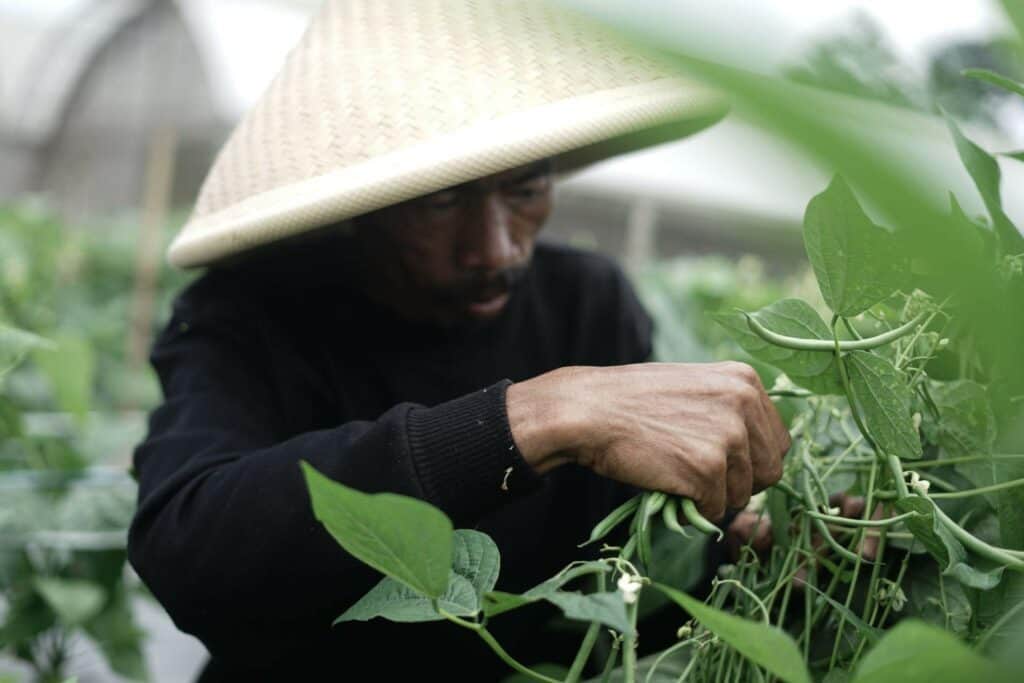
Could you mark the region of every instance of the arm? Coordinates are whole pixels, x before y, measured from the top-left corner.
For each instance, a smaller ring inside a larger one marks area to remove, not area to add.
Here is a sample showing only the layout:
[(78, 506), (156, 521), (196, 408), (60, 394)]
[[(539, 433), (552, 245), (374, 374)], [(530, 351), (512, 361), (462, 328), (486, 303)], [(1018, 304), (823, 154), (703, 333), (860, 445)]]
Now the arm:
[[(151, 416), (149, 435), (134, 454), (139, 486), (139, 507), (130, 531), (129, 554), (132, 565), (182, 629), (199, 636), (214, 654), (229, 655), (239, 640), (254, 648), (243, 654), (255, 662), (264, 651), (258, 644), (265, 639), (268, 653), (286, 651), (288, 639), (301, 640), (309, 631), (326, 631), (334, 618), (378, 581), (380, 576), (342, 551), (313, 517), (298, 463), (303, 458), (333, 479), (366, 491), (390, 491), (425, 499), (443, 509), (463, 527), (514, 496), (530, 491), (540, 482), (515, 451), (505, 416), (503, 383), (432, 408), (409, 404), (397, 405), (375, 421), (358, 421), (291, 436), (281, 423), (280, 396), (269, 383), (264, 346), (255, 324), (219, 311), (218, 315), (175, 317), (157, 345), (153, 356), (167, 399)], [(507, 466), (516, 467), (508, 492), (499, 488)]]

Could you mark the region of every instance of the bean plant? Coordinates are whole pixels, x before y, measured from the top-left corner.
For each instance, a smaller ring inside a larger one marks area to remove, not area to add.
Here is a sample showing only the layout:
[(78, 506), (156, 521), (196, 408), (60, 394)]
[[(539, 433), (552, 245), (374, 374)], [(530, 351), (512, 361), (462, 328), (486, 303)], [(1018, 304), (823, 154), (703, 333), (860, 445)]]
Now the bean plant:
[[(538, 681), (580, 681), (588, 661), (601, 655), (602, 681), (915, 681), (1012, 680), (1008, 664), (1024, 637), (1024, 453), (1002, 452), (992, 398), (1004, 367), (974, 346), (969, 314), (977, 302), (937, 286), (919, 271), (910, 243), (896, 230), (875, 224), (844, 177), (838, 175), (806, 206), (802, 238), (824, 305), (787, 297), (754, 311), (726, 310), (713, 316), (750, 360), (774, 368), (773, 399), (786, 405), (793, 440), (781, 481), (753, 499), (744, 515), (754, 516), (754, 530), (729, 564), (719, 566), (704, 601), (657, 579), (657, 542), (677, 544), (681, 554), (704, 534), (718, 541), (724, 532), (699, 514), (692, 501), (646, 491), (610, 512), (581, 543), (601, 544), (598, 559), (573, 563), (551, 579), (519, 595), (496, 591), (501, 557), (492, 539), (477, 530), (456, 529), (442, 512), (421, 501), (390, 494), (367, 495), (330, 480), (303, 464), (315, 515), (345, 550), (385, 575), (381, 582), (338, 618), (338, 622), (384, 618), (402, 622), (444, 620), (477, 633), (512, 670)], [(511, 656), (492, 635), (488, 624), (504, 613), (541, 600), (557, 606), (568, 619), (589, 623), (576, 653), (567, 653), (558, 677), (529, 668)], [(1004, 301), (1020, 303), (1024, 254), (1020, 235), (1001, 211), (986, 222), (967, 217), (953, 198), (948, 215), (985, 254)], [(657, 595), (682, 607), (674, 645), (638, 659), (640, 597)], [(950, 123), (956, 146), (992, 210), (998, 203), (990, 193), (992, 159)], [(1023, 86), (983, 72), (973, 75), (1023, 91)], [(581, 576), (590, 578), (591, 591), (575, 590)], [(594, 647), (610, 633), (610, 647)]]

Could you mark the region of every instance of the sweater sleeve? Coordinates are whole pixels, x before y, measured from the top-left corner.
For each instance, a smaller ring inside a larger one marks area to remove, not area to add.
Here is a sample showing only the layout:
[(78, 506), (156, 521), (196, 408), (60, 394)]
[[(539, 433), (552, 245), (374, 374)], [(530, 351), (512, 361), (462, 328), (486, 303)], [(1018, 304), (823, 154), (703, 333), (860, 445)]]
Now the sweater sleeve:
[(268, 352), (243, 321), (222, 315), (194, 318), (176, 314), (156, 345), (152, 356), (166, 399), (150, 416), (149, 433), (133, 454), (140, 503), (130, 529), (128, 552), (132, 566), (182, 630), (197, 635), (214, 655), (232, 655), (237, 643), (246, 643), (248, 660), (258, 661), (261, 643), (278, 653), (289, 639), (329, 628), (333, 619), (375, 584), (381, 576), (344, 552), (314, 518), (298, 462), (304, 460), (332, 479), (366, 492), (388, 491), (424, 499), (448, 513), (457, 527), (470, 525), (505, 502), (534, 490), (542, 483), (515, 448), (505, 413), (505, 381), (437, 406), (398, 404), (375, 420), (346, 422), (330, 428), (283, 436), (277, 393), (263, 367)]

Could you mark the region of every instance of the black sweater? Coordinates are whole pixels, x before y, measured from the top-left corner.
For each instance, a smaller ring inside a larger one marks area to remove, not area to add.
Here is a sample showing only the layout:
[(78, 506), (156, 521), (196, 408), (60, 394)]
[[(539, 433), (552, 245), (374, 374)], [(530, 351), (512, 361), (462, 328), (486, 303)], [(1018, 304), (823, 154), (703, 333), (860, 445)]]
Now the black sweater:
[[(396, 625), (379, 620), (330, 627), (333, 620), (380, 579), (380, 575), (345, 553), (314, 519), (298, 463), (304, 459), (330, 478), (367, 492), (391, 491), (424, 499), (448, 513), (456, 527), (477, 528), (493, 536), (502, 553), (498, 590), (521, 592), (586, 554), (577, 548), (595, 522), (631, 491), (579, 467), (565, 466), (541, 478), (526, 466), (511, 437), (504, 401), (507, 385), (565, 365), (611, 365), (647, 360), (651, 351), (651, 323), (621, 272), (605, 258), (542, 243), (530, 269), (498, 320), (447, 331), (399, 321), (342, 285), (336, 270), (322, 265), (324, 250), (300, 249), (270, 266), (254, 264), (209, 271), (177, 298), (171, 320), (155, 344), (152, 357), (166, 400), (151, 414), (148, 436), (134, 454), (140, 502), (129, 536), (129, 561), (181, 629), (200, 638), (213, 655), (202, 680), (366, 680), (351, 672), (366, 665), (380, 681), (442, 673), (448, 681), (460, 672), (471, 680), (497, 680), (508, 670), (474, 635), (448, 623)], [(494, 631), (508, 650), (525, 659), (548, 656), (536, 625), (550, 615), (545, 608), (530, 608), (494, 619)], [(507, 467), (514, 468), (506, 492), (500, 487)]]

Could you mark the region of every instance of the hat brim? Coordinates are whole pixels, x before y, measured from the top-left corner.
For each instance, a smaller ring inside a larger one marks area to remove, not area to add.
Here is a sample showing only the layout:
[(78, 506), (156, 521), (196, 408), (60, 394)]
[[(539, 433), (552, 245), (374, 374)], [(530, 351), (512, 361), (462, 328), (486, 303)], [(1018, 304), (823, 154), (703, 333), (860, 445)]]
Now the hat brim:
[(680, 78), (665, 79), (598, 92), (498, 118), (357, 164), (255, 195), (222, 210), (188, 222), (169, 248), (169, 261), (179, 268), (201, 267), (291, 237), (436, 191), (550, 157), (557, 157), (559, 172), (567, 172), (619, 154), (686, 137), (719, 121), (729, 108), (720, 94)]

